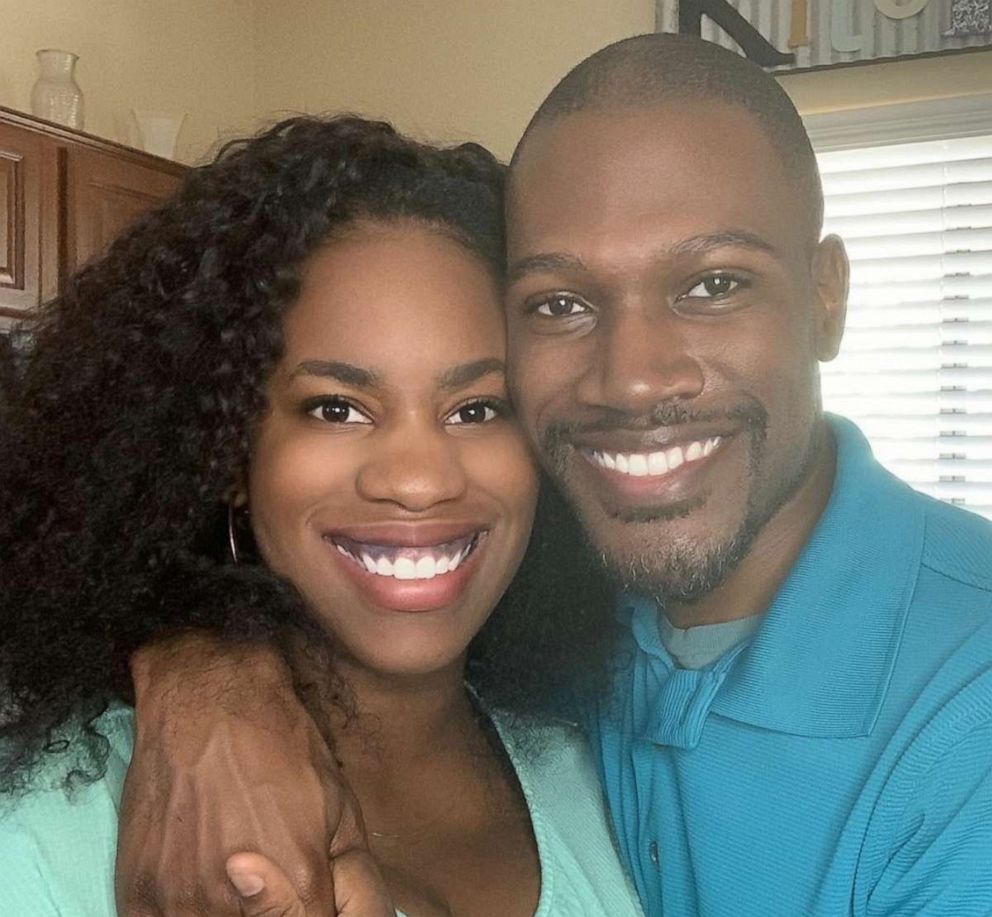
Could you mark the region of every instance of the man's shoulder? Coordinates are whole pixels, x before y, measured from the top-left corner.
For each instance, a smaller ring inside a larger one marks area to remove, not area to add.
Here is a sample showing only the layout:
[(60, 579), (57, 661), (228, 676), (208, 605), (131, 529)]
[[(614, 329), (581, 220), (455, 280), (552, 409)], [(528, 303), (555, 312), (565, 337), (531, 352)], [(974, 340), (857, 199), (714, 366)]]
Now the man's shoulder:
[(924, 503), (925, 532), (922, 565), (937, 575), (947, 577), (987, 594), (992, 594), (992, 522), (974, 513), (927, 497), (918, 496)]

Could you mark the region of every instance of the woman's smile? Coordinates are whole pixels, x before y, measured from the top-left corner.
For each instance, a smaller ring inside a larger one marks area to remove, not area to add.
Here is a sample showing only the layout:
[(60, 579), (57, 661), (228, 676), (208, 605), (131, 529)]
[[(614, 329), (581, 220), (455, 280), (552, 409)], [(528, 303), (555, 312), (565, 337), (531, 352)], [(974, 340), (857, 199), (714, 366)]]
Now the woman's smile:
[(388, 525), (365, 529), (356, 527), (327, 533), (322, 536), (336, 552), (348, 573), (370, 600), (391, 611), (408, 612), (436, 611), (449, 605), (461, 595), (478, 566), (475, 560), (485, 549), (487, 528), (479, 525), (450, 522), (437, 522), (424, 525)]

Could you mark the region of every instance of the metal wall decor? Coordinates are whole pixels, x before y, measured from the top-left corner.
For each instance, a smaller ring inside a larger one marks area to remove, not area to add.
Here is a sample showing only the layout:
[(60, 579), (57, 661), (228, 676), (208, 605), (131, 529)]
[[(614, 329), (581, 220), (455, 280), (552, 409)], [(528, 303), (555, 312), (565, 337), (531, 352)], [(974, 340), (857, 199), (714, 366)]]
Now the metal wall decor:
[(955, 51), (992, 46), (992, 0), (656, 0), (656, 30), (697, 35), (743, 54), (771, 70), (797, 70)]

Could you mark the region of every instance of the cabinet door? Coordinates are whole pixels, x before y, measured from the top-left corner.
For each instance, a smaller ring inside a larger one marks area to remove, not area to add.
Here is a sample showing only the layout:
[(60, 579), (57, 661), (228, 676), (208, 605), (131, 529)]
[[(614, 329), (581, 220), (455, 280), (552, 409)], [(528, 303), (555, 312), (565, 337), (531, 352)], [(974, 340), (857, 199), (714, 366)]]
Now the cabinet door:
[[(56, 292), (45, 288), (42, 272), (42, 226), (45, 207), (43, 180), (49, 160), (54, 166), (56, 154), (43, 136), (14, 126), (0, 124), (0, 313), (14, 315), (38, 306), (42, 298)], [(51, 177), (57, 182), (57, 174)]]
[(66, 272), (70, 273), (80, 266), (103, 253), (112, 241), (141, 214), (172, 194), (181, 181), (180, 175), (160, 171), (141, 163), (95, 150), (80, 147), (68, 149), (66, 200)]

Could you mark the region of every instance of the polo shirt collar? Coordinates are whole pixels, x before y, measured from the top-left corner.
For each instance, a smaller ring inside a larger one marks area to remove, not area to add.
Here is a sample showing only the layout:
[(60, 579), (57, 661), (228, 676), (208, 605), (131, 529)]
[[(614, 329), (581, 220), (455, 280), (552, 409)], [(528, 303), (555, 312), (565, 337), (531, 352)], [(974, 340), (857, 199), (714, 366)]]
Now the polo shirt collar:
[[(708, 708), (721, 716), (766, 729), (811, 737), (853, 737), (871, 734), (889, 684), (921, 561), (924, 532), (923, 500), (908, 499), (908, 487), (878, 466), (862, 433), (851, 422), (830, 415), (829, 422), (837, 444), (837, 470), (831, 497), (807, 544), (749, 644), (733, 650), (712, 666), (721, 683)], [(657, 609), (642, 601), (631, 606), (633, 637), (656, 664), (672, 665), (657, 636)]]

